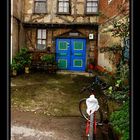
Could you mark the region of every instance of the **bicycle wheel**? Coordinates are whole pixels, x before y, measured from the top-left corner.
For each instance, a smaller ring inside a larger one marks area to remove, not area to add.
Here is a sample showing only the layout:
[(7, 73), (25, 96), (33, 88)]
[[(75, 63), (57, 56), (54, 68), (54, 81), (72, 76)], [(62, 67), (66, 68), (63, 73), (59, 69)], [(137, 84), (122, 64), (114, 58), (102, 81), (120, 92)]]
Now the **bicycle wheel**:
[[(79, 110), (81, 114), (86, 120), (90, 121), (89, 116), (86, 111), (87, 108), (86, 103), (86, 98), (84, 98), (80, 100), (79, 105)], [(96, 110), (96, 122), (101, 123), (103, 120), (103, 114), (100, 108), (99, 108), (97, 112)]]

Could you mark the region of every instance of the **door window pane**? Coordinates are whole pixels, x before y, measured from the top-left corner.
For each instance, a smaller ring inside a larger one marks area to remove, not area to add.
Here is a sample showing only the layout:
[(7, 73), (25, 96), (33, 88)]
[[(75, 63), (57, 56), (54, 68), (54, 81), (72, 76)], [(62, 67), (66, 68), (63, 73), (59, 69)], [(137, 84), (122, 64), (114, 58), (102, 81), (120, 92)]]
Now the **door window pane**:
[(74, 50), (83, 50), (83, 42), (79, 42), (75, 41), (74, 44)]
[(67, 50), (67, 42), (61, 42), (60, 40), (59, 45), (59, 50)]

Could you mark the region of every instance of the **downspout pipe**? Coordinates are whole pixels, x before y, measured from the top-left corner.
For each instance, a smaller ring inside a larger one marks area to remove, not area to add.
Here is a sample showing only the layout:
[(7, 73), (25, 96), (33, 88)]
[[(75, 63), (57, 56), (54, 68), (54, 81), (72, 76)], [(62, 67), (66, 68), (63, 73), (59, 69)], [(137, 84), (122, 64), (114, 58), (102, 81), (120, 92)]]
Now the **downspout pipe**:
[(10, 56), (11, 54), (10, 59), (11, 59), (10, 63), (12, 64), (12, 58), (13, 52), (12, 54), (13, 48), (13, 44), (12, 46), (13, 40), (13, 0), (11, 0), (11, 40), (10, 44), (11, 42), (10, 47), (11, 45), (10, 50)]

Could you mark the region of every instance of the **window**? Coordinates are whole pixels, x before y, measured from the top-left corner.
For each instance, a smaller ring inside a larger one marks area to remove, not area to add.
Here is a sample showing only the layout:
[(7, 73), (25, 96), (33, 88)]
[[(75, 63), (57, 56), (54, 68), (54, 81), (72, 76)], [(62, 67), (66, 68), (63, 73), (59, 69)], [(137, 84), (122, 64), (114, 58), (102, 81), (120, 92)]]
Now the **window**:
[(38, 29), (37, 32), (37, 47), (35, 47), (39, 50), (45, 50), (46, 48), (46, 29)]
[(97, 13), (98, 11), (98, 0), (87, 0), (86, 7), (86, 13), (89, 14)]
[(67, 14), (71, 13), (70, 12), (70, 4), (69, 0), (58, 0), (58, 13)]
[(47, 9), (46, 0), (35, 0), (34, 7), (34, 12), (37, 13), (46, 13)]

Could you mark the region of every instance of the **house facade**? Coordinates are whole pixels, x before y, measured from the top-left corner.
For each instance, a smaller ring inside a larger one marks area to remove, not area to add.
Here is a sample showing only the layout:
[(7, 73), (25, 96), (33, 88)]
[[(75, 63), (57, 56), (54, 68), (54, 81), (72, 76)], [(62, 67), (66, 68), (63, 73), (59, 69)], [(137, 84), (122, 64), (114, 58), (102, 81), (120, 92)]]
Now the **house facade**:
[[(12, 23), (12, 35), (11, 33), (12, 39), (12, 57), (17, 52), (20, 47), (25, 46), (30, 49), (29, 50), (33, 57), (33, 61), (39, 61), (41, 56), (45, 54), (51, 53), (55, 53), (56, 59), (59, 69), (71, 70), (78, 71), (86, 71), (90, 59), (94, 60), (95, 63), (103, 67), (106, 65), (112, 67), (112, 66), (104, 56), (100, 53), (99, 48), (102, 47), (103, 41), (102, 42), (103, 35), (102, 31), (106, 25), (106, 19), (103, 19), (100, 15), (100, 10), (104, 13), (108, 12), (113, 14), (108, 16), (112, 17), (116, 14), (111, 12), (106, 8), (107, 5), (104, 5), (105, 1), (106, 1), (109, 6), (108, 0), (17, 0), (13, 0), (13, 11), (11, 15)], [(111, 0), (110, 4), (116, 1), (119, 4), (121, 0)], [(114, 8), (111, 9), (114, 10)]]

